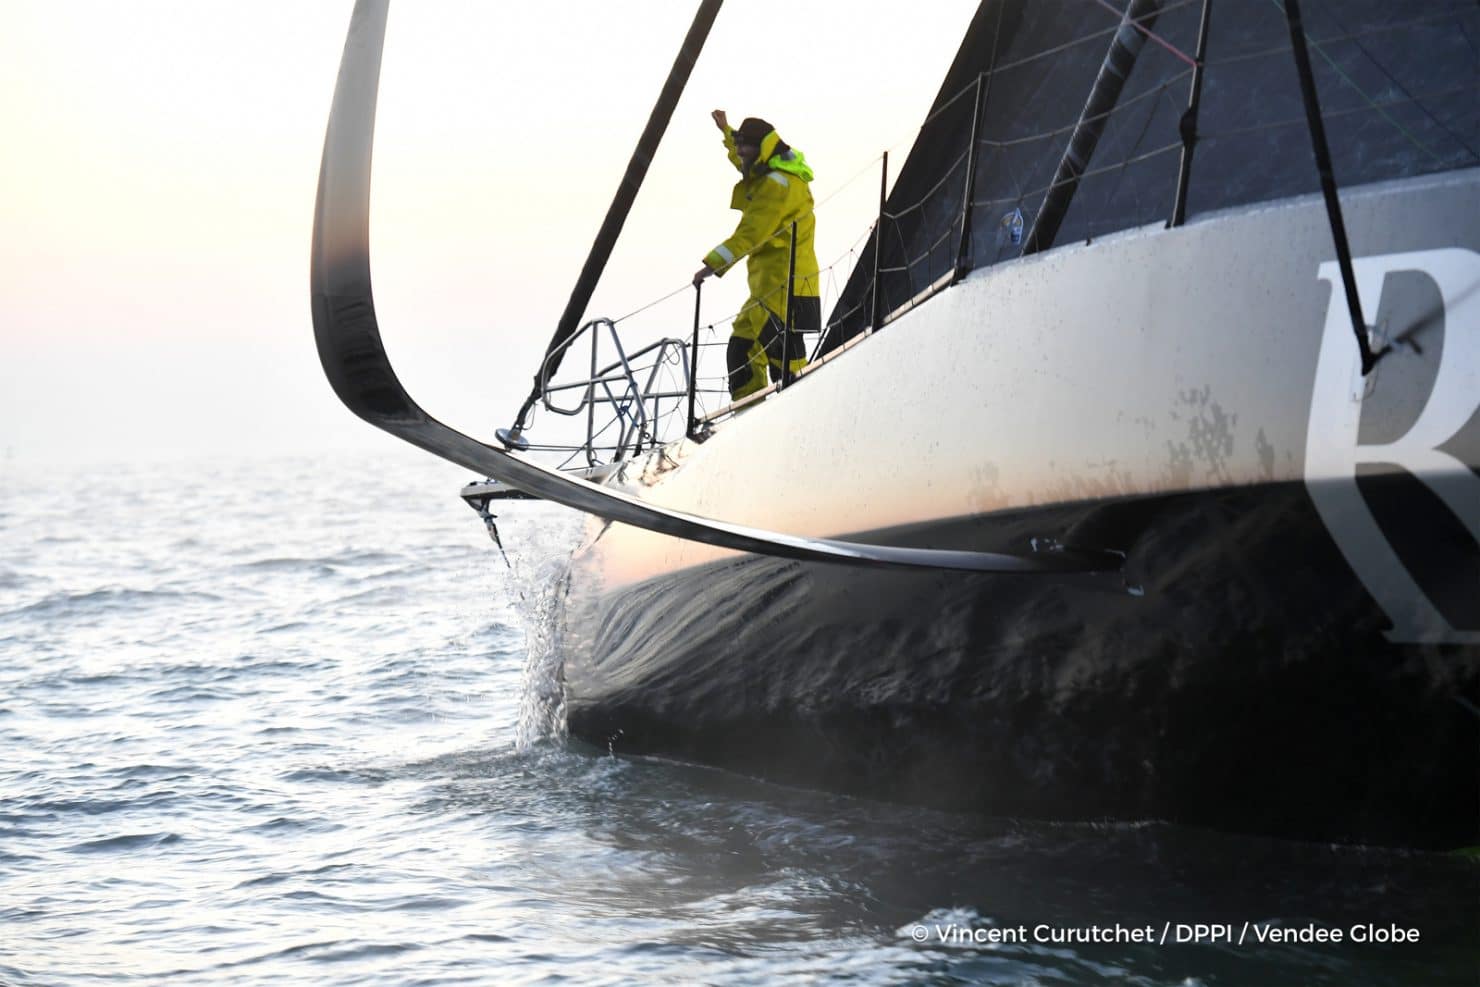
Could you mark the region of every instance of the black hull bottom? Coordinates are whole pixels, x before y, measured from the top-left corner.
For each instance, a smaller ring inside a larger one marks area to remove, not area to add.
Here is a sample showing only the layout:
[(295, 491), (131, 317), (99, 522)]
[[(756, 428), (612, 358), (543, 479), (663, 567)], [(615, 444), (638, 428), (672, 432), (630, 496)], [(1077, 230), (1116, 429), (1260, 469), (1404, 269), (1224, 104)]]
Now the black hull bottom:
[[(1055, 819), (1148, 819), (1302, 839), (1443, 849), (1480, 843), (1480, 645), (1393, 644), (1383, 634), (1390, 624), (1337, 551), (1300, 485), (1276, 485), (949, 522), (887, 533), (892, 543), (1028, 551), (1031, 539), (1053, 532), (1067, 545), (1127, 552), (1126, 577), (1017, 577), (863, 570), (750, 556), (656, 578), (606, 597), (581, 597), (579, 573), (567, 609), (567, 683), (570, 732), (618, 752), (663, 753), (783, 782), (988, 814)], [(1455, 627), (1477, 627), (1480, 579), (1466, 534), (1445, 510), (1414, 510), (1418, 481), (1393, 475), (1363, 483), (1364, 494), (1417, 579)]]

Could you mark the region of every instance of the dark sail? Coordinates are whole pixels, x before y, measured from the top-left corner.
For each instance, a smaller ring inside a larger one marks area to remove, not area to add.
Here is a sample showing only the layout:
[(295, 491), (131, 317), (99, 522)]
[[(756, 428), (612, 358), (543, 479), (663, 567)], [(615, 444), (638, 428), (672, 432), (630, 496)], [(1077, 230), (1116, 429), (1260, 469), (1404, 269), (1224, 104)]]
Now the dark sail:
[[(1118, 41), (1129, 0), (983, 0), (886, 204), (878, 289), (883, 320), (971, 270), (1022, 256), (1044, 208), (1055, 209), (1048, 249), (1172, 219), (1186, 134), (1194, 149), (1184, 204), (1187, 216), (1317, 191), (1319, 187), (1283, 5), (1275, 0), (1156, 0), (1135, 4), (1131, 27), (1141, 36), (1130, 59)], [(1480, 6), (1470, 0), (1432, 0), (1398, 5), (1377, 0), (1310, 0), (1301, 6), (1337, 180), (1348, 186), (1480, 165)], [(873, 288), (873, 242), (869, 243), (829, 318), (824, 353), (867, 328)], [(1088, 158), (1072, 168), (1073, 187), (1064, 189), (1066, 151), (1088, 123), (1095, 132)], [(1198, 40), (1206, 9), (1207, 43), (1197, 113), (1182, 126), (1193, 88)], [(1105, 110), (1104, 72), (1111, 66), (1126, 70)]]

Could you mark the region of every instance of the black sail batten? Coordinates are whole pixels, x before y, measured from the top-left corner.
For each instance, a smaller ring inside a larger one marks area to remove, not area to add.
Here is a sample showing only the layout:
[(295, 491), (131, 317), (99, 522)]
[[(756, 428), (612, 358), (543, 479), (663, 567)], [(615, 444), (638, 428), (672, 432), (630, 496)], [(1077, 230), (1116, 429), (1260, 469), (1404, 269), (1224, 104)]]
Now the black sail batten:
[(410, 397), (393, 371), (383, 346), (374, 307), (369, 256), (369, 198), (376, 99), (389, 0), (358, 0), (352, 15), (327, 129), (319, 182), (311, 256), (311, 303), (317, 349), (327, 377), (342, 402), (360, 418), (420, 448), (540, 498), (633, 526), (736, 550), (791, 559), (868, 566), (1006, 573), (1067, 573), (1116, 571), (1123, 560), (1113, 553), (1067, 551), (1022, 555), (872, 545), (770, 532), (666, 509), (521, 458), (467, 436), (434, 419)]
[(1146, 31), (1153, 28), (1160, 9), (1157, 0), (1131, 0), (1123, 15), (1120, 27), (1113, 36), (1097, 77), (1025, 240), (1023, 248), (1024, 255), (1039, 252), (1052, 246), (1082, 176), (1088, 168), (1112, 111), (1146, 41)]
[(723, 0), (703, 0), (697, 12), (624, 173), (616, 194), (593, 243), (534, 380), (532, 390), (517, 415), (510, 437), (516, 439), (526, 424), (526, 417), (543, 391), (544, 385), (556, 372), (608, 261), (670, 120), (721, 6)]

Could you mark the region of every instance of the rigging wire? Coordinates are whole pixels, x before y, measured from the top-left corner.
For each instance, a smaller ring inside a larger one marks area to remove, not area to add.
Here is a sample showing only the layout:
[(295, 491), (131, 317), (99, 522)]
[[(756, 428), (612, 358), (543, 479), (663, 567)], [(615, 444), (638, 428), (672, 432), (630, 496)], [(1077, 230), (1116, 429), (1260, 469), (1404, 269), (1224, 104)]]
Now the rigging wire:
[[(826, 204), (873, 170), (874, 165), (881, 161), (882, 155), (878, 155), (856, 171), (849, 179), (814, 204), (813, 210), (808, 215), (813, 216)], [(612, 320), (613, 324), (619, 324), (627, 320), (676, 297), (690, 289), (692, 285), (686, 282), (663, 295), (618, 318)], [(867, 232), (856, 239), (853, 245), (838, 256), (828, 268), (819, 268), (819, 276), (846, 257), (867, 234)], [(736, 263), (750, 254), (747, 253), (736, 259)], [(749, 308), (742, 308), (742, 313)]]
[[(1112, 171), (1119, 172), (1107, 194), (1118, 199), (1130, 166), (1184, 147), (1180, 140), (1137, 153), (1157, 123), (1162, 100), (1174, 85), (1194, 73), (1200, 62), (1147, 26), (1151, 17), (1127, 18), (1110, 0), (1089, 0), (1096, 5), (1121, 16), (1140, 33), (1189, 67), (1166, 76), (1143, 92), (1092, 118), (1116, 116), (1142, 100), (1151, 103), (1133, 141), (1126, 147), (1129, 134), (1114, 130), (1119, 159), (1087, 170), (1076, 177), (1080, 181)], [(1303, 35), (1334, 73), (1365, 101), (1366, 106), (1325, 113), (1325, 117), (1334, 118), (1357, 112), (1375, 111), (1421, 152), (1436, 161), (1445, 159), (1383, 108), (1416, 102), (1425, 115), (1474, 156), (1476, 150), (1442, 123), (1421, 101), (1464, 91), (1464, 86), (1414, 97), (1360, 42), (1356, 46), (1405, 98), (1399, 99), (1377, 99), (1365, 92), (1323, 46), (1367, 36), (1378, 31), (1347, 31), (1339, 24), (1345, 33), (1317, 42)], [(1076, 129), (1083, 120), (1071, 125), (1008, 140), (979, 139), (978, 145), (995, 151), (993, 166), (1014, 179), (1010, 184), (1020, 190), (1013, 196), (980, 199), (967, 195), (969, 210), (1018, 201), (1052, 191), (1059, 183), (1053, 181), (1031, 192), (1020, 191), (1025, 182), (1017, 179), (1009, 148), (1049, 140)], [(917, 240), (920, 230), (911, 230), (908, 237), (900, 221), (925, 210), (946, 183), (952, 180), (966, 156), (965, 152), (944, 170), (944, 175), (914, 203), (883, 214), (876, 222), (890, 221), (899, 255), (909, 256), (909, 240)], [(871, 225), (847, 250), (818, 272), (818, 282), (841, 304), (846, 287), (838, 290), (839, 268), (846, 260), (854, 270), (859, 262), (858, 245), (876, 235)], [(900, 266), (883, 267), (879, 270), (893, 274), (904, 273), (912, 289), (916, 281), (916, 268), (932, 264), (937, 251), (956, 233), (957, 225), (953, 221), (935, 241)], [(922, 123), (890, 147), (890, 151), (919, 137), (950, 108), (982, 84), (981, 74), (935, 107)], [(997, 66), (992, 74), (1026, 64), (1082, 43), (1114, 34), (1120, 28), (1107, 28)], [(813, 205), (813, 215), (879, 166), (882, 155), (875, 155)], [(613, 325), (628, 321), (687, 292), (691, 286), (687, 282), (612, 321)], [(1217, 139), (1250, 132), (1264, 131), (1301, 122), (1292, 118), (1233, 131), (1198, 134), (1201, 139)], [(1265, 52), (1245, 53), (1218, 60), (1203, 59), (1203, 67), (1232, 63), (1265, 54), (1291, 51), (1289, 44)], [(1388, 31), (1439, 22), (1456, 16), (1448, 13), (1437, 16), (1416, 18), (1383, 28)], [(717, 328), (733, 316), (728, 316), (701, 326), (707, 334), (700, 348), (706, 351), (720, 344), (714, 340)], [(1158, 15), (1198, 4), (1203, 0), (1183, 0), (1163, 6)], [(697, 365), (691, 368), (696, 393), (707, 394), (711, 391), (701, 388)], [(862, 302), (850, 311), (829, 321), (828, 327), (862, 309)], [(1136, 214), (1146, 210), (1137, 195)], [(1281, 0), (1272, 0), (1276, 8), (1284, 10)], [(668, 416), (654, 414), (658, 422)], [(912, 296), (911, 305), (922, 299)], [(1467, 43), (1471, 41), (1460, 25)], [(757, 303), (748, 303), (742, 312)]]
[(543, 382), (558, 369), (564, 350), (562, 344), (578, 331), (581, 316), (599, 280), (647, 173), (654, 153), (670, 121), (719, 11), (722, 0), (702, 0), (651, 112), (595, 239), (534, 379), (534, 386), (516, 415), (512, 428), (499, 430), (499, 438), (507, 447), (518, 448), (526, 419), (539, 397)]
[[(1353, 44), (1392, 85), (1406, 97), (1415, 102), (1419, 110), (1433, 123), (1470, 154), (1472, 158), (1480, 158), (1480, 153), (1467, 141), (1442, 121), (1425, 105), (1417, 100), (1386, 66), (1357, 38), (1353, 38)], [(1335, 21), (1335, 14), (1327, 14)], [(1346, 28), (1337, 21), (1338, 27)]]
[[(1146, 27), (1140, 22), (1161, 16), (1163, 12), (1158, 8), (1151, 13), (1144, 15), (1140, 18), (1127, 18), (1127, 22), (1150, 40), (1156, 43), (1190, 66), (1195, 68), (1197, 64), (1196, 60), (1168, 42), (1158, 34)], [(1106, 0), (1091, 0), (1096, 4), (1120, 17), (1124, 17), (1126, 12), (1120, 10)]]
[[(856, 182), (862, 177), (873, 170), (874, 165), (881, 160), (881, 155), (877, 155), (856, 171), (850, 178), (814, 204), (813, 210), (809, 215), (815, 216), (817, 211)], [(656, 306), (668, 301), (692, 287), (690, 283), (686, 282), (663, 295), (618, 318), (612, 320), (613, 324), (619, 324)], [(735, 260), (743, 259), (747, 254)]]
[[(1323, 47), (1302, 31), (1302, 35), (1309, 46), (1314, 48), (1333, 72), (1353, 90), (1374, 110), (1408, 139), (1411, 144), (1437, 161), (1442, 162), (1442, 158), (1421, 141), (1399, 122), (1383, 110), (1337, 63), (1326, 51)], [(1282, 0), (1270, 0), (1282, 13), (1286, 13), (1286, 7)]]
[[(1326, 37), (1318, 41), (1312, 40), (1311, 44), (1330, 45), (1380, 35), (1387, 36), (1396, 31), (1452, 20), (1459, 21), (1460, 34), (1464, 34), (1462, 16), (1454, 10), (1442, 13), (1384, 24), (1378, 27)], [(1288, 54), (1290, 50), (1290, 44), (1286, 41), (1277, 45), (1248, 52), (1224, 56), (1217, 59), (1207, 59), (1207, 67), (1218, 67), (1263, 57)]]
[[(974, 79), (930, 111), (923, 122), (887, 147), (887, 151), (874, 155), (854, 171), (851, 176), (814, 204), (813, 214), (875, 169), (882, 159), (883, 153), (892, 152), (917, 139), (922, 132), (944, 112), (976, 88), (978, 81)], [(995, 67), (993, 73), (1015, 68), (1089, 41), (1110, 36), (1117, 28), (1110, 28), (1089, 33), (1052, 47)], [(613, 320), (613, 324), (620, 324), (684, 293), (692, 285), (685, 283)], [(921, 205), (933, 193), (934, 189), (921, 196), (916, 204), (888, 217), (893, 220)], [(1182, 0), (1165, 8), (1164, 13), (1192, 5), (1201, 0)], [(1006, 144), (1045, 138), (1046, 134), (1036, 134), (1029, 137), (1001, 143)], [(1073, 129), (1073, 125), (1048, 132), (1054, 134)], [(1162, 41), (1172, 52), (1180, 54), (1177, 49)], [(1141, 24), (1135, 24), (1138, 30), (1147, 31)], [(1105, 6), (1104, 0), (1090, 0)], [(948, 171), (954, 171), (959, 159)], [(1143, 98), (1144, 94), (1127, 103)]]
[(1354, 333), (1360, 354), (1362, 376), (1369, 374), (1378, 360), (1392, 349), (1388, 344), (1375, 353), (1371, 350), (1366, 320), (1362, 312), (1330, 154), (1319, 104), (1317, 89), (1306, 48), (1307, 37), (1303, 28), (1298, 0), (1289, 0), (1283, 5), (1273, 0), (1285, 14), (1308, 122), (1308, 129), (1334, 244)]
[[(1199, 133), (1199, 139), (1211, 140), (1228, 139), (1291, 126), (1307, 124), (1306, 117), (1302, 115), (1243, 127)], [(1416, 96), (1376, 100), (1374, 106), (1393, 107), (1465, 93), (1473, 93), (1475, 87), (1469, 83), (1453, 87), (1422, 93)], [(1323, 110), (1323, 119), (1331, 120), (1366, 112), (1373, 107), (1364, 105), (1340, 110)], [(1476, 159), (1480, 161), (1480, 153), (1476, 153)], [(1283, 51), (1288, 54), (1288, 48)]]
[[(1122, 136), (1118, 131), (1114, 132), (1122, 154), (1129, 155), (1142, 146), (1160, 107), (1160, 98), (1147, 111), (1140, 133), (1132, 143), (1129, 149), (1125, 148)], [(1116, 198), (1124, 184), (1126, 174), (1132, 164), (1138, 163), (1140, 159), (1124, 156), (1121, 161), (1118, 174), (1112, 184), (1107, 197), (1112, 200)], [(1141, 214), (1146, 212), (1139, 188), (1132, 183), (1131, 193), (1135, 200), (1136, 213)], [(1159, 97), (1164, 97), (1169, 91), (1175, 79), (1168, 79), (1160, 85), (1156, 91)], [(1177, 147), (1183, 146), (1179, 139)], [(1189, 72), (1180, 74), (1185, 77)], [(1092, 219), (1091, 228), (1088, 232), (1092, 232)], [(1081, 175), (1081, 179), (1087, 176)]]
[[(1376, 110), (1417, 148), (1437, 160), (1437, 154), (1382, 109), (1399, 105), (1409, 100), (1376, 100), (1369, 96), (1341, 69), (1322, 46), (1339, 41), (1352, 40), (1380, 32), (1375, 30), (1350, 32), (1310, 43), (1335, 72), (1365, 100), (1368, 108)], [(1035, 53), (998, 65), (993, 72), (1007, 71), (1089, 41), (1110, 36), (1118, 27), (1091, 32)], [(913, 140), (954, 104), (976, 89), (975, 79), (934, 108), (921, 124), (889, 146), (891, 152)], [(814, 213), (875, 169), (882, 158), (876, 154), (814, 205)], [(982, 138), (981, 145), (999, 149), (1051, 138), (1073, 130), (1073, 124), (1026, 136), (997, 141)], [(1130, 23), (1140, 32), (1189, 66), (1196, 67), (1197, 60), (1133, 18)], [(611, 321), (623, 323), (684, 293), (691, 286), (685, 283)], [(1136, 96), (1106, 114), (1117, 112), (1140, 100), (1162, 96), (1165, 87), (1189, 75), (1190, 68), (1164, 81), (1161, 86)], [(1294, 119), (1231, 131), (1199, 135), (1209, 140), (1302, 122)], [(1289, 51), (1289, 45), (1208, 61), (1209, 66), (1220, 65), (1263, 55)], [(1452, 12), (1429, 17), (1411, 19), (1384, 29), (1389, 30), (1440, 22), (1458, 16)], [(919, 201), (886, 216), (894, 221), (923, 206), (936, 188), (923, 194)], [(1030, 193), (995, 199), (973, 200), (972, 206), (1006, 202), (1047, 191), (1051, 185)], [(1161, 8), (1159, 16), (1191, 5), (1199, 0), (1184, 0)], [(1119, 15), (1121, 11), (1107, 0), (1088, 1)], [(1413, 102), (1460, 90), (1451, 90), (1411, 98)], [(1120, 168), (1144, 159), (1145, 154), (1116, 164)], [(1357, 111), (1343, 110), (1325, 114), (1332, 117)], [(1466, 143), (1456, 138), (1473, 156), (1477, 152)], [(958, 161), (947, 169), (947, 175), (953, 173)], [(1093, 169), (1085, 175), (1097, 174), (1105, 169)], [(1280, 0), (1271, 1), (1283, 11)]]

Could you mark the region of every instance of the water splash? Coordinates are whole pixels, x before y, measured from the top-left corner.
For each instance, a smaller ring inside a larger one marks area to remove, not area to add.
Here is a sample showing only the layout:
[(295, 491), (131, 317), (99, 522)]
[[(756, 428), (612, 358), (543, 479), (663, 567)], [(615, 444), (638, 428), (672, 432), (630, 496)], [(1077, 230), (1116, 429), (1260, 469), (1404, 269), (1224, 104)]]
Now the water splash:
[(570, 576), (571, 555), (578, 544), (584, 527), (581, 514), (546, 508), (549, 513), (530, 511), (521, 527), (525, 541), (510, 551), (511, 588), (518, 599), (516, 609), (526, 634), (526, 657), (521, 676), (519, 712), (515, 732), (516, 751), (526, 752), (542, 743), (564, 744), (568, 737), (563, 671), (563, 609)]
[(519, 713), (516, 728), (515, 744), (518, 751), (525, 752), (542, 742), (564, 743), (568, 737), (561, 642), (563, 607), (569, 576), (569, 559), (549, 559), (539, 566), (532, 581), (520, 579), (516, 567), (516, 581), (532, 587), (519, 611), (527, 633), (526, 658), (521, 677)]

